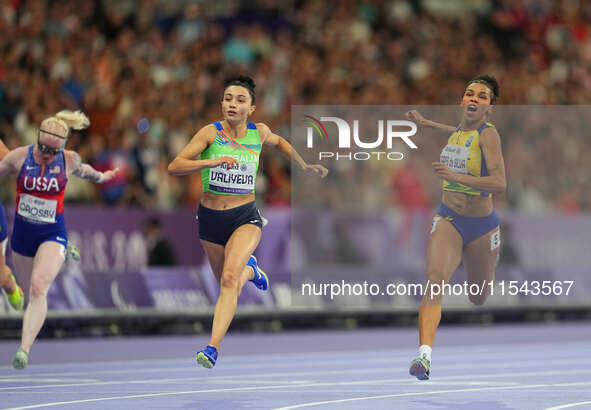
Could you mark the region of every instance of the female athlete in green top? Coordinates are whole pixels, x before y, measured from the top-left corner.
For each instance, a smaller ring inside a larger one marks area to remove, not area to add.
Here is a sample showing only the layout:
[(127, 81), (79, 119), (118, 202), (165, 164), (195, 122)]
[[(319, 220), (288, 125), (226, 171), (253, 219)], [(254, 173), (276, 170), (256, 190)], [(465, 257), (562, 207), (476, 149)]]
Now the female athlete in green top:
[(220, 287), (220, 293), (215, 307), (211, 338), (208, 346), (197, 353), (197, 361), (205, 367), (212, 368), (217, 358), (217, 352), (236, 311), (238, 297), (246, 281), (251, 280), (261, 289), (266, 290), (268, 283), (268, 278), (257, 265), (256, 259), (251, 255), (259, 243), (263, 221), (254, 203), (254, 188), (260, 153), (262, 144), (272, 145), (296, 162), (304, 171), (325, 177), (329, 171), (321, 165), (308, 165), (285, 139), (273, 133), (266, 124), (247, 122), (248, 117), (255, 111), (254, 81), (246, 75), (227, 81), (221, 105), (224, 120), (201, 128), (189, 143), (169, 165), (168, 170), (171, 175), (184, 175), (202, 171), (203, 193), (198, 212), (199, 230), (201, 242)]

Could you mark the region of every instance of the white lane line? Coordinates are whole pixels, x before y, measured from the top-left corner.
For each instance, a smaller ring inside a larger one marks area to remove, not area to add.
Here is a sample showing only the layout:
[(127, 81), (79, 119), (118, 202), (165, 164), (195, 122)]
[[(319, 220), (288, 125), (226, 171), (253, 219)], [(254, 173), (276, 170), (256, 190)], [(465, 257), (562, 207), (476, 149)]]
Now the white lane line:
[[(29, 390), (43, 388), (78, 387), (106, 385), (144, 384), (165, 383), (184, 383), (199, 382), (214, 383), (218, 381), (235, 380), (240, 377), (246, 376), (256, 379), (266, 379), (276, 377), (307, 377), (325, 375), (341, 375), (346, 373), (356, 375), (389, 372), (394, 372), (390, 369), (370, 369), (368, 370), (295, 372), (277, 373), (273, 374), (267, 373), (224, 376), (215, 376), (209, 377), (205, 375), (199, 377), (171, 378), (132, 380), (112, 381), (85, 383), (26, 386), (2, 387), (0, 391)], [(464, 374), (456, 376), (448, 376), (438, 377), (430, 382), (439, 382), (497, 378), (534, 377), (551, 377), (565, 375), (572, 375), (591, 374), (591, 369), (574, 370), (539, 371), (471, 374)], [(342, 381), (341, 384), (403, 383), (408, 384), (421, 383), (409, 376), (404, 378), (357, 381)], [(489, 365), (489, 366), (480, 365), (480, 369), (488, 369), (503, 368), (508, 366)], [(469, 369), (474, 367), (469, 364), (459, 367), (455, 365), (454, 369)], [(280, 381), (285, 384), (290, 381)]]
[(100, 381), (97, 379), (86, 379), (74, 378), (70, 379), (52, 378), (41, 378), (27, 377), (23, 378), (14, 377), (10, 378), (0, 378), (0, 383), (10, 383), (33, 382), (56, 383), (63, 382), (65, 383), (74, 381), (79, 382), (93, 382)]
[(284, 388), (293, 387), (293, 385), (278, 385), (274, 386), (263, 386), (221, 389), (199, 390), (189, 391), (169, 392), (133, 395), (112, 397), (106, 397), (91, 399), (87, 399), (67, 401), (46, 403), (4, 409), (7, 410), (22, 410), (47, 407), (84, 403), (117, 400), (154, 397), (177, 395), (183, 395), (205, 393), (217, 393), (221, 392), (244, 391), (262, 390), (272, 388)]
[[(11, 408), (4, 410), (24, 410), (38, 408), (60, 406), (64, 405), (128, 399), (182, 395), (187, 395), (203, 393), (214, 393), (227, 392), (250, 391), (275, 389), (292, 388), (295, 386), (282, 384), (273, 386), (262, 386), (235, 388), (184, 391), (143, 394), (123, 396), (107, 397), (56, 402), (44, 403)], [(453, 393), (485, 391), (504, 390), (512, 390), (524, 388), (536, 388), (557, 387), (571, 385), (568, 383), (564, 384), (539, 384), (519, 386), (488, 387), (480, 388), (449, 390), (441, 390), (437, 391), (394, 394), (346, 399), (300, 404), (275, 409), (277, 410), (287, 410), (299, 408), (316, 406), (326, 404), (332, 404), (346, 402), (387, 398)], [(365, 384), (365, 382), (361, 383), (350, 383), (315, 383), (298, 386), (320, 386), (318, 387), (349, 385), (354, 384)], [(587, 383), (575, 383), (578, 385), (591, 385), (591, 381)]]
[[(48, 376), (60, 377), (69, 376), (87, 376), (96, 377), (102, 375), (119, 375), (139, 373), (145, 374), (150, 373), (173, 373), (194, 372), (196, 367), (192, 362), (188, 362), (186, 366), (182, 367), (158, 368), (143, 368), (116, 370), (105, 370), (68, 372), (56, 373), (57, 372), (36, 374), (43, 377)], [(307, 371), (264, 373), (267, 375), (272, 375), (278, 377), (287, 376), (314, 374), (351, 374), (374, 373), (392, 372), (401, 367), (406, 367), (410, 361), (405, 359), (395, 360), (389, 361), (382, 358), (379, 362), (380, 366), (368, 369), (321, 371)], [(519, 361), (520, 366), (526, 365), (530, 368), (538, 366), (547, 367), (553, 365), (564, 365), (575, 364), (582, 366), (587, 363), (591, 365), (591, 358), (587, 359), (582, 358), (545, 360), (533, 359), (524, 360), (521, 357)], [(479, 368), (487, 369), (502, 368), (510, 368), (514, 366), (514, 362), (505, 358), (506, 360), (479, 364)], [(237, 371), (246, 370), (259, 369), (263, 366), (259, 365), (239, 366), (225, 366), (220, 368), (220, 371), (230, 371), (234, 374), (231, 376), (215, 376), (218, 377), (234, 377)], [(463, 364), (438, 364), (437, 370), (457, 370), (473, 368), (473, 365)], [(286, 362), (281, 363), (265, 364), (264, 368), (268, 369), (272, 368), (279, 369), (286, 367)], [(314, 363), (314, 368), (318, 365), (326, 367), (334, 367), (335, 361), (327, 361), (323, 363)], [(365, 360), (363, 364), (369, 364)], [(29, 375), (30, 378), (35, 375)]]
[(545, 410), (558, 410), (568, 408), (576, 407), (584, 405), (591, 405), (591, 401), (586, 401), (584, 402), (572, 403), (556, 406), (544, 409)]
[[(457, 381), (477, 379), (500, 378), (525, 377), (551, 377), (565, 375), (570, 375), (591, 374), (591, 369), (574, 370), (539, 371), (500, 373), (465, 374), (454, 376), (445, 376), (430, 380), (429, 384), (451, 381)], [(265, 373), (246, 375), (250, 378), (261, 379), (280, 376), (299, 377), (325, 375), (341, 375), (346, 372), (338, 371), (324, 371), (322, 372), (280, 373), (274, 374)], [(161, 379), (155, 380), (161, 382), (190, 382), (194, 381), (209, 382), (223, 381), (241, 378), (245, 376), (235, 375), (232, 376), (217, 376), (205, 378), (183, 378)], [(410, 376), (402, 378), (373, 380), (365, 381), (365, 383), (387, 382), (416, 383), (422, 384)], [(357, 375), (371, 373), (369, 372), (350, 371), (349, 373)], [(354, 383), (360, 383), (357, 381), (350, 381)], [(467, 366), (464, 368), (470, 368), (473, 366)], [(152, 382), (153, 380), (148, 380), (145, 382)], [(136, 381), (130, 381), (130, 383), (136, 383)], [(341, 383), (348, 383), (346, 380)]]
[[(418, 392), (394, 394), (360, 397), (336, 400), (323, 401), (299, 404), (272, 409), (275, 410), (290, 410), (308, 407), (313, 407), (325, 405), (329, 405), (348, 402), (354, 402), (390, 398), (417, 396), (444, 394), (454, 393), (475, 392), (506, 390), (519, 390), (525, 388), (531, 389), (536, 388), (559, 387), (571, 385), (571, 383), (564, 383), (560, 384), (541, 384), (518, 386), (492, 387), (486, 388), (459, 389), (455, 390), (444, 390), (424, 392)], [(577, 385), (581, 385), (581, 383), (574, 383)], [(589, 381), (586, 385), (591, 385)]]

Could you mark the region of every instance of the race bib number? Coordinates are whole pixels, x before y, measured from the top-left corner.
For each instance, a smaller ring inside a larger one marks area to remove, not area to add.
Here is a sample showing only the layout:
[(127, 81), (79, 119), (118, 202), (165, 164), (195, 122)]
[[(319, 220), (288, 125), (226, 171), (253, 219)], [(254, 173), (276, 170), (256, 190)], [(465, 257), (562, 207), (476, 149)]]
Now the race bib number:
[(254, 193), (254, 187), (256, 172), (256, 163), (243, 163), (229, 169), (224, 165), (209, 169), (209, 190), (221, 193), (246, 194)]
[(37, 222), (46, 223), (56, 223), (57, 204), (57, 200), (53, 200), (40, 198), (26, 194), (21, 194), (18, 209), (18, 214), (24, 218)]
[(440, 156), (440, 162), (446, 165), (456, 173), (467, 174), (467, 163), (469, 152), (469, 148), (460, 146), (452, 145), (447, 145), (443, 150)]
[(490, 240), (490, 250), (492, 251), (500, 247), (501, 244), (500, 229), (499, 229), (491, 235)]

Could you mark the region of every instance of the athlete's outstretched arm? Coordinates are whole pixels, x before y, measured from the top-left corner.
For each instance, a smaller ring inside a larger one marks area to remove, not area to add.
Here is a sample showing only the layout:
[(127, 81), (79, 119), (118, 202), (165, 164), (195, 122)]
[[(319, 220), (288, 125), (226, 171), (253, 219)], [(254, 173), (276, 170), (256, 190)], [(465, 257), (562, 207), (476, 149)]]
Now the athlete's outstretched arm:
[(0, 176), (6, 175), (12, 173), (16, 173), (21, 167), (27, 154), (28, 147), (20, 147), (6, 153), (0, 162)]
[(280, 136), (273, 133), (268, 126), (262, 123), (256, 123), (257, 128), (260, 132), (261, 138), (264, 144), (275, 146), (280, 151), (287, 155), (291, 160), (295, 160), (297, 163), (305, 172), (312, 173), (319, 175), (323, 178), (328, 174), (328, 170), (323, 165), (313, 165), (307, 164), (297, 151), (293, 148), (289, 142)]
[(433, 128), (448, 132), (452, 132), (456, 131), (456, 127), (436, 122), (429, 120), (425, 118), (416, 110), (412, 110), (405, 113), (407, 119), (416, 123), (421, 126), (429, 128)]
[(108, 181), (115, 177), (119, 169), (109, 170), (104, 173), (96, 170), (90, 165), (82, 162), (80, 155), (76, 151), (65, 151), (65, 155), (67, 163), (67, 168), (70, 173), (80, 178), (87, 179), (97, 183), (103, 183)]
[(206, 168), (214, 168), (225, 163), (230, 168), (238, 164), (235, 158), (225, 156), (214, 159), (195, 159), (210, 145), (209, 138), (211, 135), (215, 135), (215, 125), (209, 124), (197, 132), (185, 147), (174, 159), (168, 166), (168, 174), (178, 176), (190, 174)]
[(477, 177), (453, 172), (449, 167), (439, 162), (435, 162), (432, 164), (439, 177), (446, 180), (460, 183), (476, 189), (495, 194), (503, 194), (506, 190), (506, 182), (504, 162), (502, 155), (500, 137), (495, 128), (489, 127), (483, 130), (480, 136), (480, 144), (487, 166), (489, 176), (483, 177)]

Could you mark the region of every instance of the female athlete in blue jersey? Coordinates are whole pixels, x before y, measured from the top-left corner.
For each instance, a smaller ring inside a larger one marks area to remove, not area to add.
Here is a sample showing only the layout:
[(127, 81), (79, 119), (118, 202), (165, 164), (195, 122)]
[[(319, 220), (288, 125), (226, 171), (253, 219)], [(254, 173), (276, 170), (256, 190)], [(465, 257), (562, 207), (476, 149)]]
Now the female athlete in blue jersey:
[(89, 125), (89, 119), (81, 112), (62, 111), (44, 120), (40, 126), (37, 144), (17, 148), (6, 155), (0, 162), (0, 176), (12, 173), (17, 175), (17, 201), (13, 232), (11, 238), (14, 266), (19, 278), (31, 274), (28, 306), (24, 312), (21, 344), (13, 360), (13, 366), (18, 369), (23, 369), (27, 364), (30, 349), (44, 322), (47, 312), (47, 294), (65, 259), (67, 246), (67, 234), (65, 225), (63, 201), (69, 174), (101, 183), (108, 181), (116, 175), (117, 170), (110, 170), (104, 173), (98, 171), (87, 164), (83, 164), (79, 155), (75, 151), (63, 150), (71, 129), (83, 129)]
[(468, 283), (484, 287), (477, 296), (470, 295), (470, 300), (477, 305), (483, 304), (488, 295), (490, 282), (494, 279), (494, 268), (499, 255), (500, 245), (499, 219), (493, 207), (492, 194), (503, 194), (506, 189), (505, 171), (499, 134), (494, 126), (486, 121), (499, 94), (499, 87), (495, 78), (488, 76), (479, 76), (469, 82), (465, 90), (460, 104), (463, 108), (461, 124), (456, 128), (427, 120), (415, 111), (407, 113), (408, 118), (421, 125), (441, 129), (452, 133), (440, 156), (440, 162), (433, 163), (434, 170), (443, 181), (442, 203), (433, 220), (427, 249), (426, 272), (429, 286), (426, 290), (419, 311), (419, 332), (420, 338), (419, 357), (412, 361), (409, 373), (421, 380), (427, 380), (430, 375), (431, 353), (436, 331), (441, 318), (442, 293), (436, 287), (448, 282), (462, 260), (467, 273)]
[(224, 120), (201, 128), (188, 144), (170, 164), (168, 170), (171, 175), (184, 175), (201, 171), (203, 186), (203, 193), (198, 211), (199, 233), (201, 242), (220, 287), (220, 293), (215, 308), (210, 342), (208, 346), (197, 353), (196, 360), (204, 367), (211, 368), (215, 365), (220, 344), (228, 329), (236, 310), (238, 297), (246, 281), (253, 281), (258, 288), (266, 290), (268, 286), (268, 277), (258, 266), (256, 259), (252, 255), (260, 240), (263, 220), (255, 205), (254, 189), (262, 144), (272, 145), (292, 159), (305, 171), (325, 177), (328, 171), (322, 165), (308, 165), (286, 140), (272, 132), (266, 124), (247, 121), (255, 109), (254, 81), (246, 75), (227, 81), (221, 104)]
[[(2, 204), (0, 204), (0, 286), (4, 291), (11, 306), (16, 310), (22, 310), (24, 306), (24, 294), (17, 282), (11, 270), (6, 263), (5, 254), (8, 234), (6, 216)], [(9, 151), (2, 141), (0, 141), (0, 161)]]

